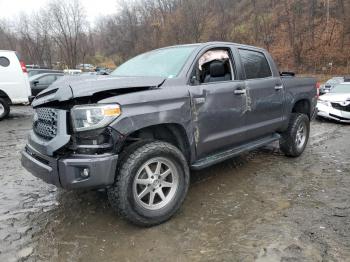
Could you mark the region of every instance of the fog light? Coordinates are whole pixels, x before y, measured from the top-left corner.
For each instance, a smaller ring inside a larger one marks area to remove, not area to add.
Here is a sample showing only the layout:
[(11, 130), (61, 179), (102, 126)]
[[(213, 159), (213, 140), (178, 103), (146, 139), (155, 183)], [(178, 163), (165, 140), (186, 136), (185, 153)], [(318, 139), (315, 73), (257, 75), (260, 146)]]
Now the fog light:
[(81, 176), (85, 178), (88, 178), (90, 174), (90, 172), (88, 168), (84, 168), (81, 172)]

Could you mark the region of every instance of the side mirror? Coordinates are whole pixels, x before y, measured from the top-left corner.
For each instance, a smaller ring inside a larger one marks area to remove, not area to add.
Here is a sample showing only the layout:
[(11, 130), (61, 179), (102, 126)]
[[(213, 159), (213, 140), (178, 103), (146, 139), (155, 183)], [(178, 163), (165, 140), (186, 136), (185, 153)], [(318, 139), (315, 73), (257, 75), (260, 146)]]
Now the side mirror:
[(36, 86), (39, 84), (39, 81), (37, 80), (33, 82), (33, 85)]
[(197, 85), (198, 83), (197, 77), (195, 75), (191, 77), (190, 82), (191, 85)]

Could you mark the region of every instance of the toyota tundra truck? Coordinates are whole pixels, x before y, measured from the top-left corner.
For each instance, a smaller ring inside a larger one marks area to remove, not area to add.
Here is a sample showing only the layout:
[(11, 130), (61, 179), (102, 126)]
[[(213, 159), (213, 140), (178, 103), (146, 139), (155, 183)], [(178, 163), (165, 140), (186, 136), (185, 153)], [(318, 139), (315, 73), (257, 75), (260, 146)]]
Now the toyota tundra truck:
[(312, 78), (298, 78), (291, 74), (280, 73), (269, 53), (261, 48), (225, 42), (212, 42), (162, 48), (139, 55), (123, 63), (109, 76), (92, 75), (64, 77), (39, 94), (32, 103), (34, 110), (33, 127), (29, 134), (28, 142), (22, 153), (22, 165), (35, 176), (49, 183), (65, 189), (106, 189), (111, 206), (130, 222), (140, 226), (153, 226), (164, 222), (171, 218), (183, 203), (189, 187), (190, 170), (199, 170), (279, 140), (280, 149), (287, 157), (299, 157), (307, 146), (310, 130), (310, 121), (314, 115), (317, 98), (316, 81)]

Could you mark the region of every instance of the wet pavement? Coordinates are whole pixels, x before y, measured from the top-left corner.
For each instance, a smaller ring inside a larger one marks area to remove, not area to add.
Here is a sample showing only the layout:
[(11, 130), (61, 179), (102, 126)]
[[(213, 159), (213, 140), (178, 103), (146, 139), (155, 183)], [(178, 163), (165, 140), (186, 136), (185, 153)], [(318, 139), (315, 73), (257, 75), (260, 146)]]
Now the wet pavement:
[(10, 119), (0, 122), (0, 261), (222, 261), (350, 261), (350, 125), (343, 125), (325, 121), (313, 121), (310, 143), (303, 155), (298, 159), (286, 158), (280, 153), (276, 144), (250, 153), (199, 172), (192, 173), (192, 181), (188, 196), (178, 214), (167, 223), (153, 228), (139, 228), (122, 221), (109, 207), (105, 193), (92, 191), (86, 192), (67, 192), (46, 184), (28, 173), (20, 166), (20, 152), (26, 142), (26, 135), (31, 127), (31, 109), (27, 107), (13, 107)]

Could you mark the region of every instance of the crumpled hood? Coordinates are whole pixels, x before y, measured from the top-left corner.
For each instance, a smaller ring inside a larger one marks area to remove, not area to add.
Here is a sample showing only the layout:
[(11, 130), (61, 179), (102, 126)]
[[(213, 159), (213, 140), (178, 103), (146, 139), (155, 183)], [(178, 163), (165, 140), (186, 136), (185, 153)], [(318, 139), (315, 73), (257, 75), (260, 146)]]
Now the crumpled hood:
[(166, 79), (162, 77), (122, 77), (112, 76), (90, 75), (82, 75), (78, 76), (65, 76), (56, 81), (48, 88), (42, 91), (34, 100), (32, 104), (34, 107), (46, 103), (54, 101), (64, 101), (80, 97), (88, 97), (100, 92), (112, 90), (131, 88), (135, 89), (140, 88), (144, 89), (146, 87), (159, 87)]
[(319, 97), (319, 100), (334, 102), (337, 102), (350, 101), (350, 93), (328, 93)]

